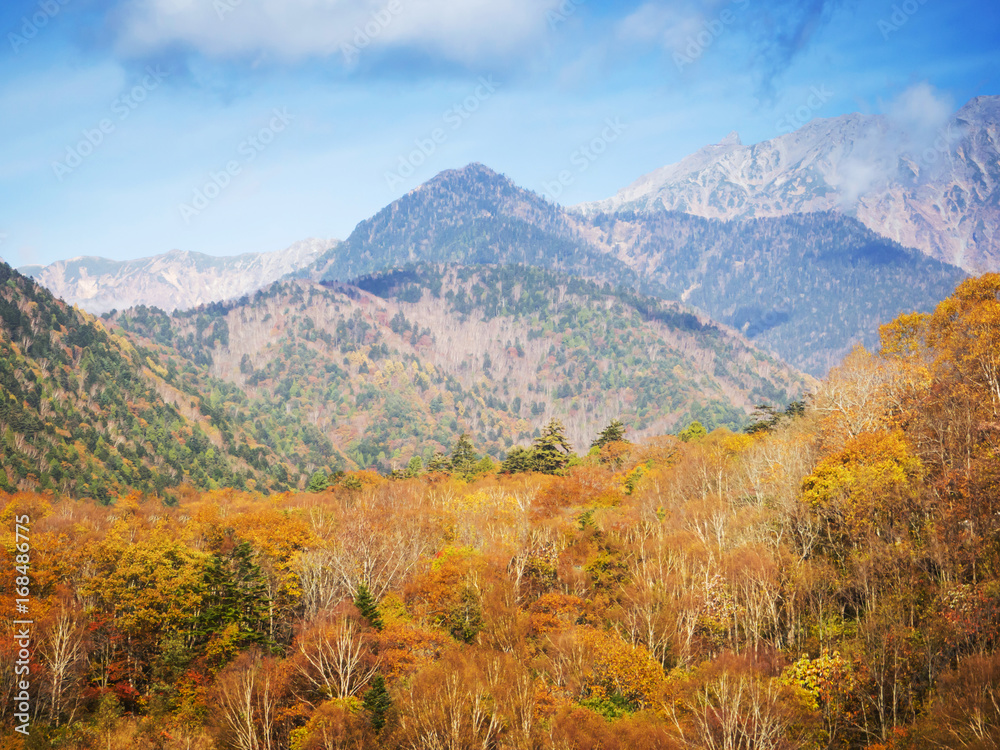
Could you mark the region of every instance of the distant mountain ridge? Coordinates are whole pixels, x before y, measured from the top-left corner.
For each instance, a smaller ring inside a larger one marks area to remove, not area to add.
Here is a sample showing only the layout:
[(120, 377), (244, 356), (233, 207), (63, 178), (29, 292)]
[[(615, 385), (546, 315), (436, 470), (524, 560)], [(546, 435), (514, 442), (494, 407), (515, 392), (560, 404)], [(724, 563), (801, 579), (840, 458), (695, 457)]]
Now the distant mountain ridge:
[(194, 252), (175, 250), (160, 255), (128, 261), (118, 261), (96, 257), (80, 257), (43, 266), (25, 266), (17, 270), (42, 284), (57, 296), (94, 314), (141, 305), (155, 306), (168, 311), (191, 308), (201, 304), (239, 298), (307, 266), (323, 253), (336, 245), (336, 241), (310, 239), (298, 242), (284, 250), (268, 253), (250, 253), (234, 256), (217, 257)]
[(559, 208), (482, 165), (476, 164), (442, 173), (361, 223), (337, 249), (323, 256), (303, 274), (336, 282), (412, 263), (519, 264), (552, 269), (624, 287), (669, 300), (683, 300), (718, 321), (743, 331), (758, 344), (769, 348), (794, 366), (821, 376), (857, 342), (875, 343), (878, 325), (907, 310), (927, 310), (952, 291), (964, 273), (879, 236), (849, 217), (829, 212), (733, 222), (706, 219), (664, 210), (583, 214)]
[(976, 273), (1000, 269), (1000, 96), (979, 96), (967, 103), (942, 127), (931, 133), (914, 133), (885, 116), (850, 114), (828, 119), (815, 119), (796, 131), (754, 145), (744, 146), (734, 134), (683, 159), (643, 176), (608, 199), (576, 207), (586, 213), (608, 213), (624, 210), (671, 210), (708, 218), (728, 220), (775, 217), (821, 211), (834, 211), (857, 218), (866, 227), (905, 246), (919, 249), (932, 257)]

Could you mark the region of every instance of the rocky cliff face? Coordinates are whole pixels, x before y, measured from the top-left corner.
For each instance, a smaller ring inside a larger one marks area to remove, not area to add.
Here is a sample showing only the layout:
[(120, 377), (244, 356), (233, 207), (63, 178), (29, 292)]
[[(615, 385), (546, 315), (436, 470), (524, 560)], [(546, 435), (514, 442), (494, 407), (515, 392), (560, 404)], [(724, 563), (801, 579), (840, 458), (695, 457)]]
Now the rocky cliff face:
[(191, 252), (175, 250), (153, 257), (127, 261), (117, 261), (95, 257), (81, 257), (44, 266), (28, 266), (18, 269), (21, 273), (38, 281), (56, 296), (89, 312), (97, 314), (138, 305), (154, 306), (167, 311), (190, 308), (205, 303), (239, 298), (309, 265), (321, 254), (335, 245), (336, 241), (311, 239), (299, 242), (284, 250), (271, 253), (251, 253), (228, 257), (217, 257)]
[(905, 246), (917, 248), (931, 256), (973, 272), (1000, 270), (1000, 97), (975, 97), (939, 129), (917, 132), (886, 117), (855, 114), (813, 121), (796, 131), (750, 146), (743, 145), (735, 133), (679, 162), (649, 173), (608, 200), (577, 207), (585, 212), (664, 208), (709, 218), (738, 219), (780, 216), (804, 212), (835, 211), (854, 216), (870, 229)]

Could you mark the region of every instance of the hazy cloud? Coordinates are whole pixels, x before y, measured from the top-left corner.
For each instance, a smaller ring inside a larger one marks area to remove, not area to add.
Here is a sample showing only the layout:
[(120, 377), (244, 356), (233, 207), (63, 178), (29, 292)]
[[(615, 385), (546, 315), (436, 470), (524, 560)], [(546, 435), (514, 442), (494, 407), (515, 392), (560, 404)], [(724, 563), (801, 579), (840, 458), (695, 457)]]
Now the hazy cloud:
[(827, 175), (828, 181), (840, 189), (844, 207), (852, 208), (867, 193), (888, 183), (914, 184), (928, 178), (937, 168), (942, 168), (956, 143), (964, 137), (964, 133), (954, 125), (954, 108), (951, 98), (924, 81), (907, 88), (893, 99), (881, 102), (882, 118), (873, 118), (867, 132), (856, 134), (852, 154), (841, 163), (836, 174)]
[(709, 44), (714, 45), (716, 39), (738, 40), (754, 76), (761, 99), (774, 96), (774, 81), (808, 45), (836, 7), (847, 0), (778, 0), (765, 4), (749, 0), (682, 0), (678, 1), (650, 0), (623, 19), (617, 26), (617, 36), (625, 42), (654, 43), (661, 45), (669, 53), (682, 53), (691, 48), (693, 42), (703, 48), (698, 35), (708, 31), (711, 37)]
[(950, 96), (939, 92), (926, 82), (922, 82), (909, 87), (904, 92), (884, 106), (885, 112), (893, 124), (918, 144), (933, 140), (934, 135), (951, 120), (955, 109), (954, 103)]
[(431, 58), (471, 65), (511, 56), (548, 32), (548, 13), (559, 5), (559, 0), (398, 0), (130, 0), (118, 8), (114, 21), (118, 50), (126, 55), (142, 56), (178, 46), (193, 49), (211, 58), (271, 58), (283, 61), (296, 61), (310, 57), (344, 56), (345, 50), (420, 51)]

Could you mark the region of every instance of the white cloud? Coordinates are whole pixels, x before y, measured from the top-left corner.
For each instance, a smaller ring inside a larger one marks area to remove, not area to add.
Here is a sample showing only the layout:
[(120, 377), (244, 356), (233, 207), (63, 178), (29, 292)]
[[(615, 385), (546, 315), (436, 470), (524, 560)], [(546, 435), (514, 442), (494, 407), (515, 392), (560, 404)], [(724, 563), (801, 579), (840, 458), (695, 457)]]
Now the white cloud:
[(128, 0), (117, 12), (118, 46), (127, 55), (141, 55), (177, 44), (188, 46), (208, 56), (218, 58), (270, 56), (288, 62), (310, 57), (340, 55), (353, 44), (362, 55), (366, 49), (417, 49), (439, 59), (471, 65), (514, 55), (549, 32), (548, 14), (560, 5), (558, 0), (360, 0)]
[(687, 0), (680, 2), (665, 3), (661, 2), (647, 2), (620, 22), (617, 29), (619, 38), (627, 42), (634, 41), (645, 43), (655, 42), (672, 51), (680, 50), (689, 43), (691, 38), (705, 28), (705, 24), (717, 13), (720, 7), (724, 7), (729, 3), (716, 0)]
[(933, 132), (942, 127), (950, 120), (955, 110), (951, 98), (938, 92), (925, 81), (911, 86), (887, 105), (885, 110), (890, 119), (898, 126), (918, 136), (922, 134)]

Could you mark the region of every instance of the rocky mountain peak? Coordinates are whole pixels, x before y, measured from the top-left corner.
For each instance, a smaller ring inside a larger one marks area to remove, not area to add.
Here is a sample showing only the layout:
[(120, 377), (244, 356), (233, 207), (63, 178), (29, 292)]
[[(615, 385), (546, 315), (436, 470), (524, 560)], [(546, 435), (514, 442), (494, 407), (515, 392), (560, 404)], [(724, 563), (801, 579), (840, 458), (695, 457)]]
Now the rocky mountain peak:
[(605, 212), (621, 209), (678, 211), (702, 217), (727, 220), (782, 216), (831, 210), (856, 217), (870, 229), (905, 246), (916, 248), (935, 258), (976, 273), (1000, 268), (1000, 96), (980, 96), (970, 101), (947, 122), (938, 128), (914, 127), (889, 115), (847, 114), (832, 118), (817, 118), (792, 131), (751, 146), (742, 145), (736, 133), (677, 162), (644, 175), (609, 199), (576, 207), (584, 213)]

